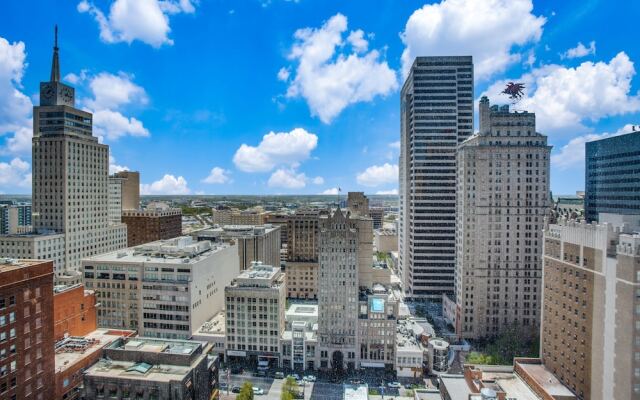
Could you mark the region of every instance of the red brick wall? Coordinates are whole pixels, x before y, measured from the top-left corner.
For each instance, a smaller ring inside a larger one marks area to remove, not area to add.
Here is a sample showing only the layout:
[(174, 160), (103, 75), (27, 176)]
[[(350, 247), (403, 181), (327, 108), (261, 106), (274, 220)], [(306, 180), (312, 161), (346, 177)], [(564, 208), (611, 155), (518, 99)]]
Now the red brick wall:
[(63, 339), (66, 333), (70, 336), (84, 336), (97, 329), (97, 325), (96, 298), (94, 292), (85, 292), (84, 285), (78, 285), (77, 287), (54, 294), (53, 302), (54, 304), (54, 339), (57, 341)]

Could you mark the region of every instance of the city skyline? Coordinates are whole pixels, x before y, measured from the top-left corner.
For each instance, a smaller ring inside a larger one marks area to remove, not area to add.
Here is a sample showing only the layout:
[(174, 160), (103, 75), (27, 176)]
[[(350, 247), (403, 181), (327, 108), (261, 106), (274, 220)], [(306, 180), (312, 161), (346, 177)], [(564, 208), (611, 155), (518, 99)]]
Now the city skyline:
[[(640, 54), (631, 41), (631, 16), (636, 5), (571, 2), (561, 5), (543, 1), (494, 1), (475, 8), (475, 16), (486, 14), (492, 23), (477, 26), (463, 8), (469, 1), (411, 2), (401, 9), (386, 1), (377, 8), (385, 11), (375, 15), (355, 3), (255, 1), (242, 4), (180, 1), (160, 3), (149, 0), (127, 9), (125, 0), (108, 3), (83, 1), (34, 7), (28, 2), (9, 2), (0, 26), (0, 162), (0, 192), (7, 194), (30, 194), (32, 106), (38, 104), (38, 84), (49, 76), (54, 22), (60, 25), (61, 80), (76, 88), (80, 108), (94, 113), (94, 134), (111, 147), (112, 172), (124, 166), (141, 172), (142, 194), (317, 194), (343, 187), (373, 194), (397, 191), (400, 87), (415, 55), (446, 55), (443, 46), (457, 55), (473, 55), (475, 67), (474, 108), (482, 95), (488, 95), (493, 104), (509, 104), (507, 97), (498, 94), (507, 80), (522, 81), (526, 84), (525, 97), (515, 108), (536, 112), (540, 132), (548, 136), (552, 149), (551, 188), (555, 194), (568, 194), (584, 189), (584, 142), (631, 130), (630, 125), (640, 123), (640, 100), (634, 62)], [(437, 17), (470, 25), (473, 37), (456, 27), (436, 26), (430, 34), (424, 28)], [(15, 15), (27, 15), (27, 8), (36, 28), (28, 31)], [(125, 22), (138, 11), (144, 17), (134, 30)], [(596, 25), (614, 14), (618, 23), (605, 29)], [(506, 17), (495, 16), (494, 8), (502, 8)]]

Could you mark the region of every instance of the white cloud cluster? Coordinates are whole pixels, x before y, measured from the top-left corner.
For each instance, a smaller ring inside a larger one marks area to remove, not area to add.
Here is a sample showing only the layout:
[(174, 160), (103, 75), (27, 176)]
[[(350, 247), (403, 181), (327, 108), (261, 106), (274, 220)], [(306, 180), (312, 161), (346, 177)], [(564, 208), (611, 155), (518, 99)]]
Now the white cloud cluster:
[(398, 195), (398, 189), (392, 189), (390, 190), (385, 190), (377, 191), (376, 194), (379, 195)]
[(309, 158), (311, 153), (317, 146), (318, 137), (302, 128), (296, 128), (289, 132), (271, 132), (263, 136), (261, 142), (256, 146), (242, 144), (233, 157), (233, 161), (237, 168), (246, 172), (267, 172), (272, 170), (278, 165), (284, 165), (295, 167), (301, 162)]
[(632, 132), (632, 124), (627, 124), (615, 132), (611, 133), (604, 132), (606, 133), (597, 134), (591, 133), (575, 137), (569, 141), (566, 145), (562, 146), (557, 153), (551, 155), (551, 161), (552, 167), (564, 170), (576, 167), (584, 168), (585, 156), (585, 143), (591, 141), (597, 140), (620, 135)]
[(120, 165), (116, 164), (115, 156), (114, 158), (110, 153), (109, 155), (109, 174), (113, 174), (117, 172), (126, 171), (130, 170), (131, 169), (127, 166)]
[(0, 153), (13, 155), (30, 153), (31, 148), (32, 126), (31, 114), (33, 105), (30, 98), (22, 92), (21, 82), (27, 65), (25, 47), (24, 42), (17, 42), (11, 43), (4, 38), (0, 37), (0, 135), (13, 134), (6, 141), (5, 148), (0, 149)]
[(224, 169), (219, 167), (215, 167), (211, 169), (209, 174), (206, 178), (202, 180), (203, 183), (214, 184), (222, 184), (226, 183), (230, 181), (230, 176), (229, 178), (230, 171)]
[[(313, 115), (317, 115), (324, 123), (329, 123), (344, 109), (351, 104), (370, 101), (377, 96), (384, 96), (395, 90), (398, 86), (396, 74), (381, 57), (380, 53), (376, 50), (367, 51), (368, 43), (362, 30), (351, 31), (345, 41), (344, 34), (347, 30), (347, 18), (341, 14), (335, 14), (319, 28), (305, 28), (297, 30), (294, 35), (295, 41), (288, 58), (297, 63), (294, 76), (289, 82), (287, 98), (303, 97), (307, 102)], [(278, 78), (285, 81), (289, 80), (289, 70), (286, 68), (278, 73)]]
[(280, 168), (273, 173), (270, 177), (268, 181), (268, 186), (273, 188), (296, 189), (300, 189), (305, 187), (308, 179), (304, 173), (298, 172), (292, 169)]
[(330, 188), (325, 190), (321, 193), (319, 194), (326, 195), (338, 195), (340, 191), (339, 188), (335, 187), (334, 188)]
[(485, 79), (495, 73), (503, 71), (511, 64), (520, 60), (522, 56), (518, 48), (539, 41), (546, 19), (533, 14), (532, 0), (443, 0), (438, 3), (427, 4), (413, 13), (408, 20), (401, 36), (405, 46), (401, 59), (403, 74), (406, 76), (416, 56), (455, 55), (470, 55), (474, 57), (475, 78), (480, 80)]
[(176, 177), (171, 174), (165, 174), (162, 179), (156, 181), (150, 184), (141, 184), (140, 187), (141, 194), (146, 195), (172, 195), (187, 194), (191, 193), (185, 178), (181, 176)]
[(392, 183), (398, 183), (399, 170), (398, 165), (394, 165), (387, 163), (384, 164), (371, 166), (361, 173), (357, 174), (356, 178), (358, 183), (364, 186), (374, 187)]
[[(588, 121), (596, 121), (602, 118), (640, 111), (640, 94), (631, 92), (631, 82), (635, 72), (633, 63), (624, 52), (620, 52), (608, 62), (601, 61), (597, 62), (585, 61), (575, 68), (558, 65), (546, 65), (535, 69), (517, 80), (525, 83), (527, 95), (518, 103), (517, 108), (527, 110), (536, 113), (537, 129), (545, 134), (584, 131), (589, 130), (584, 124)], [(506, 101), (504, 95), (500, 94), (508, 80), (501, 80), (490, 86), (484, 94), (498, 103)]]
[(120, 72), (116, 74), (101, 72), (95, 75), (89, 75), (85, 69), (79, 74), (69, 74), (64, 78), (69, 78), (79, 84), (86, 83), (92, 94), (91, 98), (81, 99), (80, 103), (89, 111), (93, 113), (93, 120), (94, 134), (102, 140), (116, 140), (124, 136), (148, 137), (150, 134), (141, 121), (133, 117), (128, 117), (122, 114), (122, 109), (128, 106), (146, 106), (149, 101), (145, 89), (133, 82), (133, 75)]
[(561, 58), (566, 58), (570, 59), (584, 57), (588, 55), (595, 55), (596, 49), (595, 41), (591, 41), (588, 48), (581, 42), (578, 43), (576, 47), (568, 49), (566, 52), (561, 55)]
[(99, 26), (101, 40), (107, 43), (125, 42), (129, 44), (137, 40), (158, 48), (165, 44), (172, 46), (173, 42), (168, 36), (171, 30), (169, 23), (169, 15), (181, 13), (195, 13), (195, 8), (192, 2), (188, 0), (115, 0), (111, 5), (107, 15), (91, 2), (84, 0), (78, 4), (77, 9), (80, 13), (88, 13), (93, 16)]
[(17, 187), (25, 189), (31, 189), (32, 176), (30, 171), (30, 167), (29, 163), (17, 157), (8, 162), (0, 162), (0, 186), (4, 191), (8, 187)]

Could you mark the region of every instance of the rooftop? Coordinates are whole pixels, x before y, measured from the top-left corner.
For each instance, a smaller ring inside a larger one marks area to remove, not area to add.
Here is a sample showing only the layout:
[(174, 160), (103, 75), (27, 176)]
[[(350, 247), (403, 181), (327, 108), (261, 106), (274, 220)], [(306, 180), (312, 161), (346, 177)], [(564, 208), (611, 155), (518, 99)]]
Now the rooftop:
[(24, 259), (4, 258), (0, 258), (0, 273), (7, 272), (40, 264), (48, 262), (46, 260)]
[(139, 363), (131, 361), (114, 361), (106, 359), (102, 359), (84, 372), (86, 376), (93, 377), (99, 377), (138, 380), (146, 380), (156, 382), (169, 382), (177, 380), (182, 380), (187, 373), (191, 370), (191, 366), (183, 366), (163, 364), (151, 365), (143, 362)]
[(224, 243), (217, 243), (213, 244), (208, 240), (196, 242), (189, 236), (182, 236), (176, 238), (152, 242), (137, 246), (114, 251), (85, 259), (94, 262), (122, 262), (137, 263), (148, 262), (172, 264), (182, 263), (183, 264), (194, 264), (199, 261), (204, 257), (210, 256), (221, 250), (228, 248), (231, 245)]
[(225, 324), (226, 318), (224, 311), (221, 311), (207, 321), (194, 332), (192, 336), (197, 336), (201, 337), (206, 336), (226, 336)]
[(202, 342), (187, 340), (156, 339), (143, 337), (137, 337), (126, 340), (120, 340), (112, 343), (107, 347), (110, 349), (123, 350), (135, 352), (160, 353), (186, 355), (191, 355), (204, 344)]
[(563, 385), (553, 373), (547, 369), (545, 365), (538, 360), (531, 361), (526, 359), (515, 359), (514, 363), (517, 371), (522, 371), (523, 374), (527, 375), (537, 383), (549, 395), (555, 398), (558, 397), (574, 397), (574, 395), (567, 387)]
[(59, 373), (71, 367), (78, 362), (93, 355), (115, 340), (125, 336), (133, 335), (135, 331), (121, 331), (101, 328), (94, 331), (89, 334), (82, 337), (68, 337), (56, 343), (55, 348), (55, 372)]

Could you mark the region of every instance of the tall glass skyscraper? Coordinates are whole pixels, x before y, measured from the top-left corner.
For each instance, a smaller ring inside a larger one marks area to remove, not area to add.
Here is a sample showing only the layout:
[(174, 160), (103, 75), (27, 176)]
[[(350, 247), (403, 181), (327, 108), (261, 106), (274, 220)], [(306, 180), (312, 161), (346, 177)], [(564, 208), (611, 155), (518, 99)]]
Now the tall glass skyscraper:
[(401, 148), (399, 166), (399, 209), (400, 213), (399, 230), (399, 267), (407, 297), (439, 299), (445, 294), (454, 294), (456, 202), (456, 146), (470, 136), (473, 130), (473, 62), (471, 56), (449, 56), (445, 57), (418, 57), (414, 62), (401, 91)]
[(585, 216), (588, 222), (599, 220), (599, 213), (632, 214), (640, 214), (640, 132), (631, 133), (586, 143), (585, 194)]

